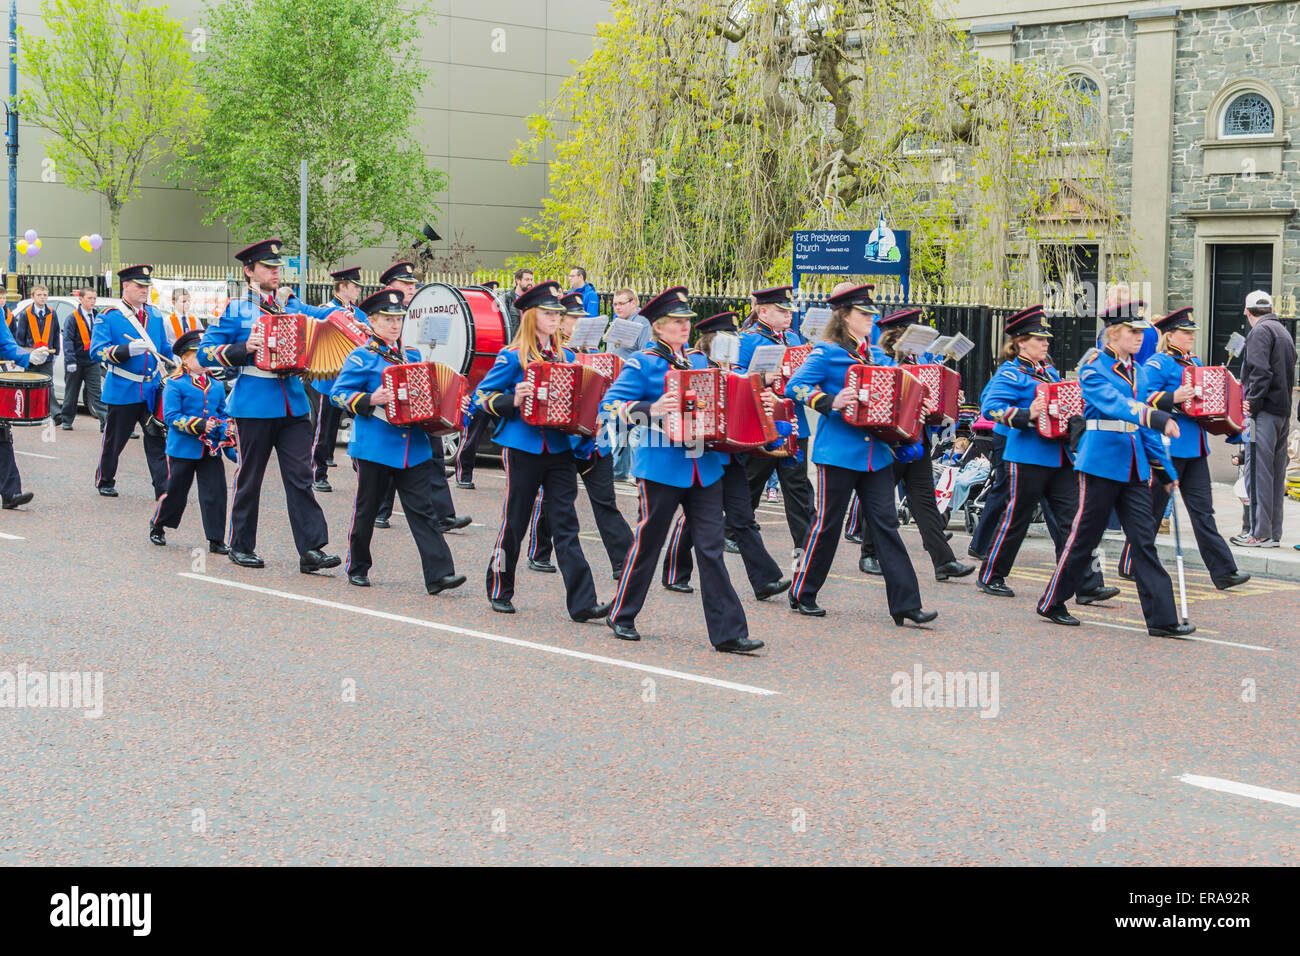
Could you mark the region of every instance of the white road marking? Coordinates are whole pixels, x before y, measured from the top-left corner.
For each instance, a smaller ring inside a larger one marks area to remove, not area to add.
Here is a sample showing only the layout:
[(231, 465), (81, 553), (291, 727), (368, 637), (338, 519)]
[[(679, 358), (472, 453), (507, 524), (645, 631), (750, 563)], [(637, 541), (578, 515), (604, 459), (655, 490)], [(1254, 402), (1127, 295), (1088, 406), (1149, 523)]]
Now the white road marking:
[(179, 572), (179, 577), (208, 582), (262, 594), (353, 613), (539, 651), (649, 673), (756, 695), (776, 695), (780, 692), (749, 685), (602, 656), (504, 636), (371, 609), (252, 585), (202, 574)]
[(1175, 778), (1182, 782), (1207, 789), (1249, 797), (1260, 800), (1300, 808), (1300, 794), (1260, 787), (1215, 777), (1188, 774), (1184, 774)]
[(26, 540), (25, 537), (0, 532), (0, 539), (11, 540)]
[(16, 455), (20, 455), (48, 460), (59, 460), (56, 456), (52, 456), (18, 450), (14, 450)]
[[(1198, 641), (1261, 651), (1273, 651), (1273, 648), (1203, 637), (1190, 636), (1182, 638), (1175, 638), (1172, 640)], [(1125, 630), (1140, 633), (1147, 633), (1147, 629), (1098, 621), (1090, 618), (1084, 618), (1083, 623), (1087, 626), (1099, 626)]]

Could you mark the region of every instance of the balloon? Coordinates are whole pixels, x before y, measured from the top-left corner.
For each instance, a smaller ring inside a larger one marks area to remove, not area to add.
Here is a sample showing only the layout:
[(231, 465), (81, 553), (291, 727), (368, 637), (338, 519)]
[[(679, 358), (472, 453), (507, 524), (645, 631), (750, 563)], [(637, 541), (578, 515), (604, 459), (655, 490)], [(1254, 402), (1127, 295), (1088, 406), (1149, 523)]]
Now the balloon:
[(99, 234), (91, 234), (89, 237), (89, 242), (93, 250), (98, 251), (102, 245), (103, 239)]
[(38, 238), (34, 240), (35, 247), (38, 251), (43, 248), (42, 245), (42, 241)]
[(37, 245), (33, 244), (28, 244), (27, 251), (28, 257), (34, 257), (38, 255), (40, 250)]
[(16, 250), (19, 255), (27, 255), (28, 243), (26, 239), (21, 239), (16, 242)]
[(24, 238), (28, 243), (32, 243), (36, 241), (38, 237), (37, 231), (33, 229), (28, 229), (24, 234)]
[(88, 253), (92, 252), (93, 250), (88, 236), (83, 235), (79, 240), (79, 247), (84, 251)]

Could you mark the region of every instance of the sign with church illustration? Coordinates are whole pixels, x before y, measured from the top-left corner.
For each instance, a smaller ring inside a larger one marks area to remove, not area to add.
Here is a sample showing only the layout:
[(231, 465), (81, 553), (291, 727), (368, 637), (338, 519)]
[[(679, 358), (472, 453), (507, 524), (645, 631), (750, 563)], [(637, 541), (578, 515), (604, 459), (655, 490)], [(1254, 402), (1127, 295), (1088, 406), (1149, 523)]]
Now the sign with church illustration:
[(890, 229), (882, 213), (874, 230), (797, 230), (793, 232), (793, 277), (796, 285), (801, 274), (821, 274), (855, 276), (898, 276), (905, 289), (909, 285), (910, 261), (910, 235), (908, 231)]

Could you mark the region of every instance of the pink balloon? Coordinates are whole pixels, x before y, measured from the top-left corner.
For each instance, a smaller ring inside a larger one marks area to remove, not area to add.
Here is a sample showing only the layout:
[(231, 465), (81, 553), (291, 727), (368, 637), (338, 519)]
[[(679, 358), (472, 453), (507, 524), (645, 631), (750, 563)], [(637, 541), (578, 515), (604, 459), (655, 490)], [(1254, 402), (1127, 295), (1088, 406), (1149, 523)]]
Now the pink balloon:
[(93, 250), (99, 250), (102, 244), (103, 240), (102, 236), (98, 234), (91, 234), (89, 237), (90, 244)]
[(30, 257), (35, 257), (39, 254), (40, 250), (33, 242), (28, 244), (27, 251), (27, 255)]

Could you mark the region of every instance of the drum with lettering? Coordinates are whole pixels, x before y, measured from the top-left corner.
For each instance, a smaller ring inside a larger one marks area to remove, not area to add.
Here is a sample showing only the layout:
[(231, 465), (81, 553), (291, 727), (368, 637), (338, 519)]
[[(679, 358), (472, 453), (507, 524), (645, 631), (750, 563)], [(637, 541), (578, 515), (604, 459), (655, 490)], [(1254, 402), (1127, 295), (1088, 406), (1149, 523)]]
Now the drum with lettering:
[(13, 425), (38, 425), (51, 416), (52, 386), (52, 377), (44, 374), (26, 371), (0, 371), (0, 421)]
[[(456, 287), (442, 283), (430, 283), (419, 288), (409, 304), (403, 341), (419, 347), (425, 360), (446, 365), (467, 378), (471, 390), (475, 388), (493, 364), (499, 351), (514, 337), (515, 324), (503, 300), (491, 290), (481, 287)], [(431, 346), (428, 321), (446, 316), (451, 321), (446, 340)]]

